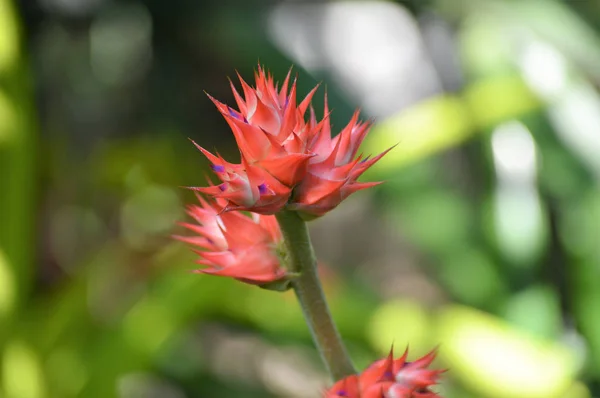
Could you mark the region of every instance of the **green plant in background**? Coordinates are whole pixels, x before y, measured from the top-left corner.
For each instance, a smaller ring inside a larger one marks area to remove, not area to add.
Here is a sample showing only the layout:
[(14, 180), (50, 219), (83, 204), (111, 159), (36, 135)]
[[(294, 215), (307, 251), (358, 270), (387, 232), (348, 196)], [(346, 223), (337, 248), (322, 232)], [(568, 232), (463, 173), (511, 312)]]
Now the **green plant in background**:
[[(467, 79), (465, 91), (448, 99), (443, 97), (419, 103), (417, 113), (408, 110), (380, 124), (367, 143), (368, 149), (376, 151), (399, 139), (407, 141), (420, 152), (429, 153), (445, 143), (470, 137), (474, 141), (465, 147), (469, 167), (477, 167), (469, 189), (457, 189), (444, 182), (433, 184), (441, 164), (436, 160), (413, 162), (418, 153), (395, 151), (385, 158), (373, 178), (390, 179), (380, 194), (391, 218), (404, 227), (411, 240), (427, 251), (433, 271), (455, 301), (496, 314), (497, 318), (464, 308), (452, 306), (441, 310), (435, 322), (436, 335), (446, 348), (443, 353), (456, 378), (477, 396), (504, 397), (590, 397), (590, 391), (572, 378), (579, 372), (594, 372), (596, 353), (585, 358), (585, 344), (572, 328), (572, 317), (563, 313), (584, 309), (585, 316), (575, 315), (579, 331), (585, 334), (592, 350), (595, 343), (594, 299), (579, 290), (586, 267), (590, 260), (575, 260), (578, 256), (562, 242), (555, 230), (565, 232), (564, 215), (580, 205), (580, 196), (596, 190), (597, 182), (589, 176), (598, 168), (588, 159), (597, 158), (598, 140), (589, 131), (596, 116), (586, 116), (569, 101), (575, 101), (594, 115), (598, 114), (597, 90), (587, 90), (589, 80), (598, 81), (589, 65), (598, 65), (598, 34), (590, 30), (565, 3), (529, 1), (517, 3), (494, 1), (476, 3), (465, 1), (460, 16), (459, 43)], [(456, 3), (440, 2), (440, 7), (451, 17), (458, 17)], [(511, 156), (529, 167), (518, 175), (511, 165)], [(576, 46), (564, 47), (570, 41), (586, 44), (587, 55)], [(597, 236), (596, 232), (583, 227), (587, 231), (577, 236)], [(404, 175), (394, 178), (392, 173), (404, 166)], [(575, 156), (567, 155), (565, 145), (574, 151)], [(576, 149), (586, 141), (589, 150)], [(482, 356), (475, 362), (469, 351)], [(469, 208), (469, 204), (482, 203), (481, 207)], [(512, 36), (517, 29), (526, 36)], [(423, 226), (440, 225), (434, 230)], [(520, 182), (511, 186), (511, 178)], [(478, 362), (478, 370), (469, 366)]]
[(30, 83), (29, 69), (21, 41), (21, 28), (11, 0), (1, 0), (0, 5), (0, 182), (2, 188), (0, 195), (0, 354), (0, 385), (7, 396), (33, 397), (40, 396), (44, 389), (38, 355), (35, 351), (19, 334), (18, 315), (26, 308), (34, 281), (33, 267), (35, 255), (31, 244), (35, 239), (34, 229), (36, 178), (35, 172), (36, 156), (36, 138), (33, 94)]
[(32, 269), (34, 254), (29, 244), (34, 238), (35, 173), (36, 145), (33, 94), (31, 89), (28, 64), (21, 46), (20, 27), (11, 2), (7, 0), (3, 0), (0, 6), (2, 10), (0, 17), (0, 122), (0, 182), (3, 188), (0, 197), (0, 249), (3, 254), (1, 287), (3, 299), (0, 308), (0, 317), (7, 319), (24, 304), (30, 292), (33, 274)]

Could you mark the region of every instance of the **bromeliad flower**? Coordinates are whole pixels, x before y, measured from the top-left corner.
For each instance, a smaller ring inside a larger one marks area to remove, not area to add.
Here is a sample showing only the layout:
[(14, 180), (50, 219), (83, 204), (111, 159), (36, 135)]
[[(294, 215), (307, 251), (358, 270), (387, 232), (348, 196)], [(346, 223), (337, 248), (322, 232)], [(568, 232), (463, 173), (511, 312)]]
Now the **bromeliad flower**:
[(267, 216), (255, 214), (248, 215), (238, 212), (223, 212), (226, 200), (218, 199), (214, 202), (209, 202), (198, 195), (199, 205), (190, 205), (187, 212), (197, 222), (180, 224), (197, 234), (190, 237), (175, 236), (179, 240), (204, 250), (195, 250), (200, 257), (198, 263), (207, 267), (196, 272), (234, 278), (247, 283), (260, 285), (285, 279), (287, 275), (285, 269), (281, 264), (277, 253), (278, 245), (282, 243), (282, 235), (274, 216)]
[(353, 375), (339, 381), (324, 394), (325, 398), (335, 398), (339, 397), (352, 398), (441, 398), (440, 396), (428, 389), (437, 383), (439, 376), (445, 370), (431, 370), (427, 368), (435, 358), (436, 354), (435, 350), (413, 362), (407, 362), (408, 349), (400, 358), (394, 360), (392, 351), (388, 357), (375, 362), (359, 375)]
[(242, 164), (236, 164), (228, 163), (219, 156), (215, 156), (194, 142), (196, 146), (212, 163), (212, 169), (223, 182), (219, 185), (192, 189), (209, 195), (217, 199), (226, 200), (224, 211), (237, 210), (247, 210), (262, 214), (274, 214), (285, 206), (291, 193), (291, 188), (281, 183), (264, 169), (252, 166), (242, 156)]
[[(299, 212), (307, 218), (319, 217), (334, 208), (351, 193), (379, 184), (357, 182), (358, 178), (388, 151), (371, 159), (360, 156), (356, 157), (359, 147), (369, 130), (370, 124), (358, 122), (358, 111), (349, 123), (336, 137), (332, 138), (327, 103), (323, 119), (318, 123), (310, 104), (317, 86), (297, 105), (295, 80), (290, 86), (290, 72), (279, 90), (272, 77), (259, 67), (256, 76), (256, 87), (252, 88), (240, 77), (243, 93), (243, 98), (231, 83), (238, 110), (232, 108), (211, 97), (233, 131), (241, 156), (241, 164), (232, 164), (198, 146), (212, 164), (212, 169), (223, 183), (215, 187), (192, 188), (227, 201), (226, 210), (247, 210), (263, 214), (274, 214), (285, 207)], [(311, 117), (306, 120), (307, 109), (311, 109)]]
[(315, 120), (314, 112), (311, 112), (311, 126), (318, 126), (309, 146), (310, 151), (316, 155), (309, 160), (306, 176), (295, 189), (289, 208), (300, 212), (307, 218), (320, 217), (337, 206), (349, 195), (360, 190), (378, 185), (382, 182), (373, 182), (361, 183), (357, 181), (362, 174), (393, 148), (390, 148), (373, 158), (365, 158), (361, 155), (356, 157), (359, 147), (368, 133), (371, 126), (371, 123), (360, 123), (359, 114), (357, 110), (348, 124), (339, 134), (332, 138), (327, 100), (325, 96), (324, 120), (318, 125)]

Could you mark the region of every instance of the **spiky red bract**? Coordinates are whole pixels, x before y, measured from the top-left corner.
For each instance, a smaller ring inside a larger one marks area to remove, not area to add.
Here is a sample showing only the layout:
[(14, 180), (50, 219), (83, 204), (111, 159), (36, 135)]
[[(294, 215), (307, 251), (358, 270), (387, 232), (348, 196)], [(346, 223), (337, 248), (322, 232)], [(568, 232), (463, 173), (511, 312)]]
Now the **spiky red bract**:
[(200, 257), (197, 263), (206, 266), (196, 272), (234, 278), (250, 284), (264, 284), (280, 280), (286, 277), (286, 271), (277, 255), (277, 246), (281, 243), (283, 238), (275, 217), (255, 214), (249, 215), (239, 212), (224, 212), (225, 200), (208, 201), (198, 195), (199, 205), (189, 205), (187, 213), (194, 219), (195, 223), (180, 223), (185, 227), (196, 234), (192, 236), (174, 236), (179, 240), (203, 250), (194, 250)]
[[(273, 78), (259, 66), (255, 79), (255, 87), (251, 87), (239, 76), (243, 93), (241, 95), (231, 83), (238, 111), (210, 97), (233, 131), (241, 156), (241, 164), (230, 163), (198, 146), (213, 165), (213, 169), (222, 183), (216, 187), (194, 188), (211, 196), (228, 200), (226, 210), (246, 210), (263, 214), (274, 214), (284, 208), (298, 211), (307, 218), (319, 217), (331, 210), (352, 193), (379, 184), (375, 183), (360, 183), (356, 180), (388, 151), (371, 159), (357, 156), (358, 148), (369, 131), (370, 123), (361, 123), (357, 111), (345, 128), (336, 136), (332, 138), (326, 97), (323, 119), (318, 123), (310, 103), (318, 85), (298, 104), (296, 100), (296, 81), (291, 82), (289, 71), (280, 89), (274, 82)], [(310, 108), (310, 118), (305, 114)]]
[(432, 363), (436, 355), (436, 349), (414, 362), (407, 362), (408, 349), (400, 358), (394, 359), (392, 350), (386, 358), (377, 361), (372, 364), (359, 375), (353, 375), (337, 382), (324, 394), (324, 398), (336, 398), (340, 397), (349, 398), (442, 398), (437, 394), (428, 389), (437, 383), (439, 376), (445, 370), (431, 370), (427, 367)]

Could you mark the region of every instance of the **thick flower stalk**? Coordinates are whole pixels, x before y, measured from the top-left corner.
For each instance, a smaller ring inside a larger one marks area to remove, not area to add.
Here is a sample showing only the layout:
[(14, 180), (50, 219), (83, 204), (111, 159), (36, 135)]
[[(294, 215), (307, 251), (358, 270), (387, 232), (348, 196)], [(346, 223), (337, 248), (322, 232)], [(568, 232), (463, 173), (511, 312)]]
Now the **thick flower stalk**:
[(303, 312), (306, 321), (314, 341), (329, 372), (334, 379), (339, 379), (356, 373), (354, 367), (329, 311), (328, 305), (318, 276), (317, 262), (308, 232), (307, 223), (301, 219), (295, 211), (281, 211), (276, 216), (282, 232), (291, 270), (298, 275), (290, 281)]
[(324, 394), (324, 398), (335, 398), (339, 397), (350, 398), (442, 398), (437, 394), (429, 389), (436, 384), (439, 376), (445, 370), (432, 370), (427, 368), (435, 358), (436, 354), (435, 350), (413, 362), (407, 362), (408, 349), (400, 358), (394, 359), (392, 351), (387, 358), (376, 361), (360, 374), (347, 377), (337, 382)]
[(190, 205), (187, 212), (196, 223), (180, 223), (185, 227), (193, 232), (193, 236), (175, 236), (178, 240), (188, 243), (202, 250), (196, 250), (200, 257), (197, 262), (205, 267), (195, 272), (235, 278), (247, 283), (260, 285), (283, 280), (287, 277), (287, 271), (281, 264), (278, 254), (283, 238), (275, 217), (255, 214), (248, 215), (238, 212), (223, 212), (225, 201), (221, 199), (211, 202), (204, 199), (198, 195), (199, 205)]
[[(239, 164), (231, 163), (197, 145), (212, 164), (212, 169), (221, 181), (220, 185), (194, 189), (227, 201), (226, 210), (246, 210), (262, 214), (274, 214), (284, 209), (295, 210), (307, 219), (321, 216), (331, 210), (352, 193), (378, 184), (378, 182), (362, 183), (357, 181), (360, 176), (383, 156), (387, 151), (372, 158), (357, 156), (359, 147), (369, 130), (371, 124), (360, 122), (358, 111), (338, 135), (332, 137), (327, 99), (323, 119), (318, 122), (310, 104), (317, 86), (298, 104), (296, 100), (296, 82), (290, 83), (290, 72), (279, 89), (272, 78), (259, 67), (255, 77), (256, 87), (251, 87), (240, 77), (243, 97), (231, 83), (238, 110), (232, 108), (211, 97), (232, 130), (240, 152), (241, 160)], [(310, 118), (306, 115), (310, 108)]]

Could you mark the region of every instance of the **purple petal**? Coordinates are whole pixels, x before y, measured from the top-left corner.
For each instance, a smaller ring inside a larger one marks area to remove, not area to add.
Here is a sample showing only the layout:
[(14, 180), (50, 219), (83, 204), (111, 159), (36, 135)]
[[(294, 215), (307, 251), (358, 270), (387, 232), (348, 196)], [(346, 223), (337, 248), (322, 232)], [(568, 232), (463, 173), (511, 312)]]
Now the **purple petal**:
[(235, 111), (230, 107), (228, 107), (228, 111), (230, 115), (238, 120), (248, 123), (247, 119), (237, 112)]

